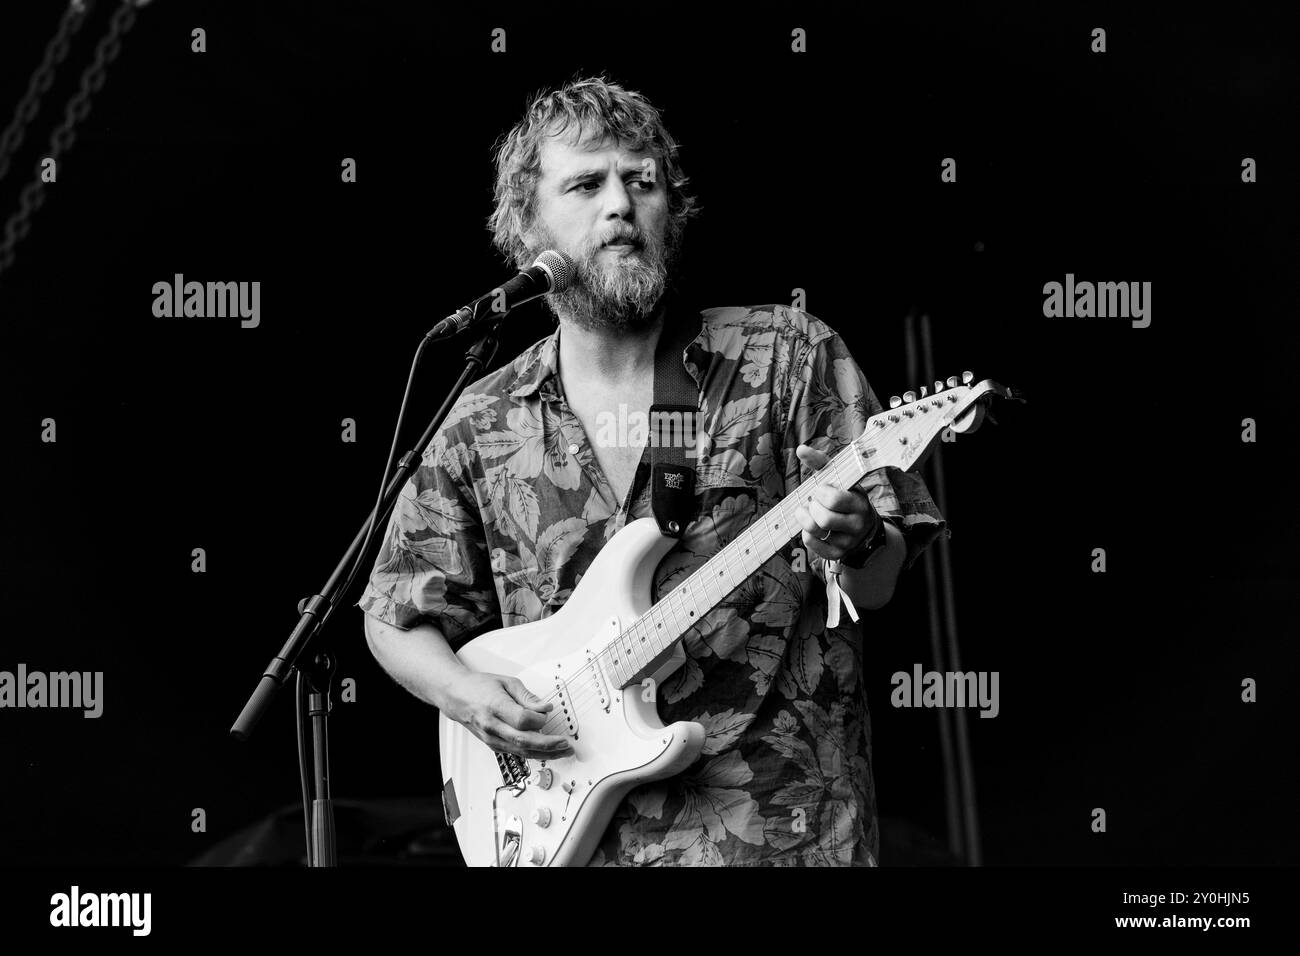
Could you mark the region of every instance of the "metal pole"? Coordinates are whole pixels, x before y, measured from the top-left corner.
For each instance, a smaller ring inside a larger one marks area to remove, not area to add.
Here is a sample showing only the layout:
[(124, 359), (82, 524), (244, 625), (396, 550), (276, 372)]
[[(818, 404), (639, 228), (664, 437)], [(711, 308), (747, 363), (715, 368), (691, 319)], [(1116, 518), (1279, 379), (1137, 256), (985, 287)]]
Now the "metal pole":
[[(967, 864), (973, 866), (982, 866), (982, 848), (980, 839), (974, 776), (971, 760), (965, 712), (959, 708), (953, 715), (956, 733), (956, 749), (961, 787)], [(938, 566), (943, 619), (945, 623), (947, 658), (951, 671), (962, 671), (958, 639), (950, 548), (946, 539), (940, 539), (935, 549)], [(948, 516), (946, 489), (941, 455), (937, 450), (930, 458), (931, 480), (927, 483), (941, 512)], [(923, 313), (919, 321), (922, 362), (926, 381), (936, 380), (929, 315)]]
[[(951, 723), (952, 716), (947, 708), (936, 708), (935, 713), (937, 723), (943, 772), (947, 839), (949, 851), (956, 858), (964, 857), (966, 840), (962, 830), (963, 820), (960, 810), (959, 784), (953, 747)], [(928, 549), (922, 557), (926, 586), (931, 663), (932, 668), (940, 673), (948, 670), (943, 643), (936, 561), (933, 549)], [(915, 309), (905, 316), (904, 329), (906, 380), (913, 387), (921, 380)], [(936, 459), (941, 453), (941, 447), (936, 447), (931, 457)]]

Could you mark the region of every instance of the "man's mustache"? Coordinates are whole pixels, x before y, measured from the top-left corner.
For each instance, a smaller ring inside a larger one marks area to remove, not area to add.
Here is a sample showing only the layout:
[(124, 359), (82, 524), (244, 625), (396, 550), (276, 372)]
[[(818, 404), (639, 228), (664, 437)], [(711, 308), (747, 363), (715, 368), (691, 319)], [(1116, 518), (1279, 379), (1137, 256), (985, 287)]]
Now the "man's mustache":
[(612, 244), (626, 242), (641, 247), (645, 245), (644, 237), (639, 230), (631, 229), (633, 230), (623, 230), (613, 233), (593, 248), (599, 249)]

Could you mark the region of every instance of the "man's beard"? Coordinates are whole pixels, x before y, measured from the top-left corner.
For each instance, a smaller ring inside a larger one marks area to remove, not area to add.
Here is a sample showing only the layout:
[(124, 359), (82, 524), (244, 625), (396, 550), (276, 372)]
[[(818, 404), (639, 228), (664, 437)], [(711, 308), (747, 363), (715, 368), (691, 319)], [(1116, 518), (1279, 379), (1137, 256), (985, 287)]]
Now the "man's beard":
[[(574, 249), (563, 248), (540, 225), (534, 229), (528, 243), (530, 260), (520, 268), (527, 268), (541, 251), (552, 249), (565, 253), (574, 261), (574, 280), (566, 291), (546, 294), (546, 301), (557, 317), (589, 330), (637, 329), (649, 325), (654, 317), (654, 311), (665, 291), (680, 248), (680, 229), (669, 223), (662, 240), (626, 223), (590, 242)], [(602, 249), (615, 237), (635, 246), (628, 254), (602, 256)]]

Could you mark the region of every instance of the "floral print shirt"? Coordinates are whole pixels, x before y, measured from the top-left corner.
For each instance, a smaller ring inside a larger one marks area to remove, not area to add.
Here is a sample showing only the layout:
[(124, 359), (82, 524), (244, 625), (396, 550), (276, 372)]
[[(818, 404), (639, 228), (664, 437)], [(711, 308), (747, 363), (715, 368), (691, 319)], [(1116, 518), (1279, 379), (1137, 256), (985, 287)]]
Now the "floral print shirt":
[[(822, 560), (809, 559), (797, 536), (685, 635), (686, 663), (658, 688), (657, 704), (663, 722), (699, 721), (708, 733), (701, 757), (682, 774), (636, 788), (623, 800), (600, 842), (591, 865), (876, 865), (879, 840), (872, 773), (869, 713), (862, 677), (861, 626), (842, 613), (840, 625), (828, 630)], [(580, 422), (566, 403), (558, 370), (559, 330), (465, 390), (399, 497), (359, 607), (401, 630), (432, 622), (456, 649), (481, 632), (543, 618), (563, 606), (602, 546), (631, 519), (651, 515), (646, 455), (625, 500), (617, 500)], [(860, 434), (881, 405), (840, 336), (812, 315), (780, 305), (705, 310), (699, 334), (683, 353), (684, 366), (700, 387), (702, 445), (696, 462), (696, 517), (656, 573), (657, 595), (665, 595), (809, 475), (794, 453), (801, 442), (830, 454)], [(892, 467), (872, 471), (863, 483), (876, 509), (904, 530), (908, 564), (947, 526), (920, 478)]]

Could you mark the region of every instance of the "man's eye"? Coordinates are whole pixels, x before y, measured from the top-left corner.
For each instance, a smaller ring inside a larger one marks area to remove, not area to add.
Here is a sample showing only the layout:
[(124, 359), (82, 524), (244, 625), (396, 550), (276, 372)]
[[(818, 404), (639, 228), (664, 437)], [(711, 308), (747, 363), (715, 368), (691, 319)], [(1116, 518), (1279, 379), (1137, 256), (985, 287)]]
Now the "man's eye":
[[(639, 175), (626, 181), (629, 187), (636, 187), (641, 191), (648, 192), (653, 191), (656, 184), (653, 179), (645, 179)], [(579, 183), (573, 189), (590, 193), (600, 189), (603, 183), (597, 180), (592, 180)]]

